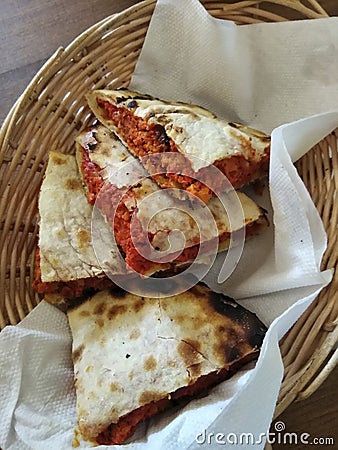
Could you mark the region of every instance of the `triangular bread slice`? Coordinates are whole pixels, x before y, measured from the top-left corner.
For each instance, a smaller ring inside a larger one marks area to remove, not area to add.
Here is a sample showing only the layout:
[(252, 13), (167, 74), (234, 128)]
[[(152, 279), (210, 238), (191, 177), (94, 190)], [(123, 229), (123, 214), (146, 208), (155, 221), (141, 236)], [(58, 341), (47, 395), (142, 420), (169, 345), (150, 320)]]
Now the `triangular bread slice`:
[[(33, 287), (39, 294), (52, 293), (57, 293), (64, 297), (69, 298), (80, 296), (88, 289), (103, 289), (113, 284), (111, 280), (106, 277), (98, 261), (93, 249), (91, 237), (91, 229), (92, 207), (88, 204), (76, 161), (75, 156), (64, 154), (58, 151), (51, 151), (39, 196), (38, 208), (39, 212), (39, 228), (38, 247), (36, 253), (35, 276)], [(119, 259), (115, 257), (115, 271), (120, 274), (127, 272)]]
[[(206, 203), (210, 197), (225, 190), (228, 182), (236, 189), (267, 174), (268, 170), (270, 150), (270, 137), (259, 131), (246, 126), (221, 119), (209, 111), (196, 105), (161, 100), (147, 95), (125, 89), (117, 90), (94, 90), (87, 94), (88, 104), (101, 123), (117, 134), (135, 156), (142, 157), (141, 161), (148, 172), (161, 187), (170, 187), (182, 190), (198, 197)], [(215, 168), (219, 169), (219, 174), (227, 177), (218, 176)]]
[(115, 289), (102, 291), (67, 312), (73, 340), (72, 352), (74, 367), (79, 429), (84, 439), (101, 444), (121, 444), (134, 433), (138, 423), (171, 406), (175, 400), (182, 398), (189, 399), (206, 392), (213, 386), (228, 378), (247, 362), (257, 357), (266, 331), (264, 324), (253, 314), (225, 295), (215, 293), (203, 285), (197, 285), (187, 291), (170, 297), (146, 298)]

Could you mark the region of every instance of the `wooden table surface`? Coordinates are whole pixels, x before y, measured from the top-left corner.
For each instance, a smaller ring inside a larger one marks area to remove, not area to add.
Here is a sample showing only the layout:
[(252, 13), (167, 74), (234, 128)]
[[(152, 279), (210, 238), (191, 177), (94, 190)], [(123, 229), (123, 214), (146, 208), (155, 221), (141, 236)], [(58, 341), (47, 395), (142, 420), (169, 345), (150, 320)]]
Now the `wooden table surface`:
[[(0, 27), (0, 53), (1, 57), (0, 74), (0, 123), (2, 123), (10, 108), (36, 72), (53, 52), (60, 46), (65, 46), (82, 31), (99, 20), (107, 16), (120, 11), (136, 3), (132, 0), (94, 0), (88, 1), (70, 0), (1, 0)], [(338, 389), (337, 385), (338, 369), (337, 367), (320, 388), (308, 399), (291, 405), (278, 419), (283, 421), (286, 426), (286, 430), (300, 433), (306, 432), (315, 437), (334, 437), (336, 444), (330, 446), (320, 445), (321, 448), (338, 448)], [(330, 15), (338, 15), (338, 0), (322, 0), (321, 3)], [(307, 445), (280, 445), (274, 444), (273, 449), (304, 449)]]

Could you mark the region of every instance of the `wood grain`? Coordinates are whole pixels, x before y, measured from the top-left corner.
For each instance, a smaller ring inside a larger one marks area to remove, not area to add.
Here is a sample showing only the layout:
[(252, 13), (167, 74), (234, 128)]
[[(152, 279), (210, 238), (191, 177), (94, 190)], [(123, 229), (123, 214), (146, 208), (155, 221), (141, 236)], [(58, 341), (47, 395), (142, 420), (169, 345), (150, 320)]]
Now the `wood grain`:
[(93, 24), (110, 15), (121, 11), (139, 2), (132, 0), (121, 0), (115, 1), (105, 0), (77, 1), (57, 0), (27, 0), (23, 1), (17, 0), (8, 1), (0, 0), (1, 9), (0, 20), (0, 53), (1, 57), (0, 74), (0, 91), (1, 95), (0, 112), (0, 122), (1, 124), (13, 104), (35, 74), (42, 66), (45, 61), (61, 46), (66, 46), (79, 34)]
[[(338, 448), (338, 408), (337, 404), (338, 396), (338, 366), (331, 373), (327, 379), (313, 395), (307, 399), (293, 404), (281, 415), (275, 420), (271, 427), (271, 432), (275, 432), (274, 425), (277, 421), (282, 421), (285, 425), (285, 432), (296, 433), (298, 437), (298, 441), (291, 444), (280, 444), (276, 443), (272, 446), (274, 450), (304, 450), (309, 448), (309, 445), (299, 442), (300, 437), (302, 433), (307, 433), (311, 435), (307, 438), (311, 442), (316, 438), (333, 438), (335, 445), (320, 445), (316, 446), (310, 443), (311, 448), (331, 449)], [(283, 432), (280, 439), (284, 439)]]
[[(78, 0), (27, 0), (23, 1), (17, 0), (8, 1), (0, 0), (1, 11), (0, 20), (0, 53), (1, 57), (0, 76), (0, 124), (4, 120), (9, 110), (34, 75), (52, 53), (60, 46), (65, 46), (80, 33), (94, 23), (107, 16), (122, 10), (138, 2), (131, 0), (93, 0), (89, 2)], [(287, 431), (300, 433), (307, 432), (314, 437), (334, 437), (336, 445), (332, 446), (320, 446), (320, 448), (338, 448), (337, 424), (338, 420), (338, 386), (336, 382), (338, 375), (337, 367), (314, 395), (306, 400), (292, 405), (277, 419), (285, 422)], [(338, 0), (323, 0), (321, 3), (330, 15), (338, 15)], [(288, 445), (274, 444), (273, 449), (304, 449), (309, 446), (299, 445)]]

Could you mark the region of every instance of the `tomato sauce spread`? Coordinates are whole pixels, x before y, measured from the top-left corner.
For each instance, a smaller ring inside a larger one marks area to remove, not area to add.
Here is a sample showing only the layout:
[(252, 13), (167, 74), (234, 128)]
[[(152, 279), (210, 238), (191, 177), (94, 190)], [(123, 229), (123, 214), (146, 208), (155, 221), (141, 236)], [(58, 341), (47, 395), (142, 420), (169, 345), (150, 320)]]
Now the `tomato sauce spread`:
[[(155, 235), (143, 229), (142, 224), (133, 213), (129, 211), (125, 205), (126, 198), (133, 195), (132, 189), (123, 194), (120, 191), (116, 186), (107, 183), (97, 199), (97, 205), (114, 231), (116, 241), (124, 253), (126, 264), (140, 274), (145, 275), (153, 268), (154, 262), (146, 258), (140, 254), (139, 250), (144, 247), (147, 241), (151, 243)], [(200, 246), (198, 244), (184, 249), (176, 258), (173, 253), (172, 262), (186, 262), (195, 259), (199, 251)], [(204, 252), (208, 250), (212, 245), (212, 241), (203, 247)], [(133, 218), (133, 231), (131, 235), (131, 222)], [(155, 264), (161, 266), (161, 261)]]
[[(88, 189), (87, 197), (97, 202), (95, 203), (103, 214), (113, 230), (116, 241), (122, 252), (127, 265), (141, 275), (147, 275), (152, 272), (155, 264), (160, 269), (163, 263), (159, 262), (154, 263), (140, 254), (141, 248), (146, 256), (146, 250), (145, 246), (147, 242), (152, 242), (155, 235), (144, 229), (137, 217), (137, 207), (132, 211), (126, 207), (127, 200), (134, 197), (133, 189), (133, 185), (129, 190), (121, 189), (114, 185), (103, 180), (100, 174), (100, 167), (91, 162), (86, 150), (82, 147), (82, 168)], [(201, 246), (199, 243), (183, 249), (181, 253), (172, 255), (172, 263), (183, 263), (192, 261), (197, 257), (198, 253), (205, 254), (214, 246), (214, 242), (211, 240)], [(261, 225), (256, 223), (247, 225), (247, 236), (255, 234), (255, 228)], [(219, 236), (219, 242), (221, 243), (230, 238), (230, 233), (225, 233)], [(133, 219), (133, 237), (131, 233), (131, 223)]]
[[(100, 168), (91, 162), (86, 150), (82, 148), (82, 168), (88, 189), (87, 195), (97, 206), (106, 218), (107, 221), (113, 229), (116, 241), (123, 253), (127, 265), (141, 275), (145, 275), (150, 272), (154, 266), (154, 262), (143, 257), (139, 252), (140, 248), (144, 248), (146, 241), (152, 242), (155, 234), (149, 233), (143, 229), (141, 224), (133, 212), (128, 210), (125, 203), (129, 197), (133, 197), (133, 190), (132, 186), (128, 191), (123, 190), (108, 182), (104, 184), (104, 182), (99, 172)], [(200, 246), (197, 244), (193, 246), (185, 249), (176, 257), (176, 259), (174, 254), (172, 262), (187, 262), (195, 259), (199, 251)], [(212, 245), (212, 241), (208, 245), (203, 245), (203, 252), (206, 252)], [(131, 234), (131, 222), (133, 218), (133, 237)], [(156, 262), (156, 265), (161, 266), (161, 262)], [(99, 185), (101, 190), (98, 189)]]
[(34, 279), (32, 286), (35, 291), (40, 294), (44, 294), (57, 293), (66, 298), (75, 298), (81, 296), (86, 289), (101, 290), (113, 285), (111, 280), (105, 276), (99, 277), (92, 277), (74, 280), (66, 281), (43, 282), (41, 279), (40, 256), (40, 249), (38, 248), (35, 255), (35, 270)]
[(89, 204), (94, 205), (97, 197), (104, 184), (104, 180), (102, 178), (100, 174), (100, 167), (91, 161), (87, 152), (83, 149), (82, 154), (81, 168), (84, 180), (87, 186), (87, 190), (86, 193)]

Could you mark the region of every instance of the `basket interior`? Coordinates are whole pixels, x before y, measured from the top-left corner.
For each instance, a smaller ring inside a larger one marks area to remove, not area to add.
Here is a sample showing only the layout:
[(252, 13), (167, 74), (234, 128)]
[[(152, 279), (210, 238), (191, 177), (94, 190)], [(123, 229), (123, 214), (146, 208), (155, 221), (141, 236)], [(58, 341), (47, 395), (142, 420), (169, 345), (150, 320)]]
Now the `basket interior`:
[[(1, 253), (0, 276), (0, 291), (5, 294), (0, 298), (0, 327), (10, 324), (16, 324), (26, 316), (41, 299), (31, 289), (34, 273), (34, 256), (37, 239), (37, 200), (49, 150), (57, 149), (69, 154), (74, 151), (74, 139), (77, 133), (92, 122), (93, 118), (86, 104), (84, 96), (89, 89), (107, 87), (116, 88), (128, 85), (144, 40), (156, 1), (148, 0), (138, 4), (122, 13), (104, 20), (81, 35), (65, 49), (59, 49), (35, 77), (9, 114), (1, 130), (0, 171), (1, 187), (0, 206), (1, 226), (0, 245)], [(316, 369), (302, 385), (307, 386), (331, 350), (331, 344), (325, 345), (331, 337), (338, 314), (337, 305), (338, 278), (336, 273), (333, 281), (322, 293), (284, 339), (281, 346), (284, 357), (285, 376), (280, 399), (281, 409), (287, 406), (300, 391), (294, 387), (304, 373), (310, 357), (319, 352)], [(335, 268), (337, 263), (336, 234), (338, 210), (335, 201), (338, 172), (337, 136), (333, 133), (321, 142), (297, 163), (297, 167), (318, 209), (328, 234), (328, 246), (321, 268)], [(261, 2), (255, 0), (232, 3), (204, 1), (206, 8), (216, 17), (233, 20), (240, 24), (293, 19), (327, 17), (326, 13), (316, 1), (306, 2)]]

